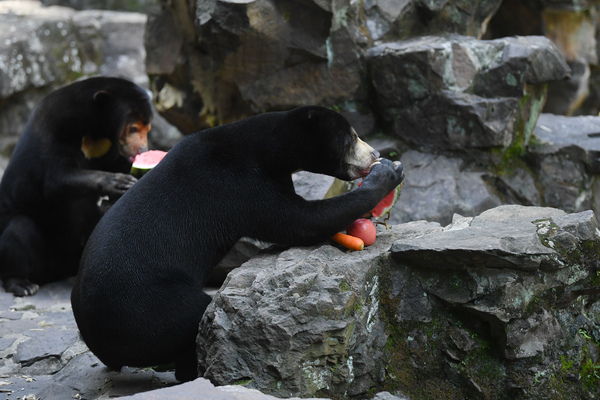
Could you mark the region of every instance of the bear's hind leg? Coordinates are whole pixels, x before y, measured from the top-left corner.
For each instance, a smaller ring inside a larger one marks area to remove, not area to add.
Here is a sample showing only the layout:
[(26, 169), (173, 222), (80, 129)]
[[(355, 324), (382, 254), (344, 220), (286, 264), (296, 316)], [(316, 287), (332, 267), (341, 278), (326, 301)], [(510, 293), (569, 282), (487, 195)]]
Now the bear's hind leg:
[(176, 360), (175, 365), (175, 376), (178, 381), (183, 382), (192, 381), (198, 377), (198, 365), (196, 352), (195, 349), (191, 349)]
[(44, 258), (42, 254), (45, 250), (44, 242), (40, 231), (37, 225), (28, 216), (15, 216), (9, 222), (0, 236), (0, 278), (2, 279), (5, 290), (19, 296), (26, 296), (35, 294), (39, 290), (39, 285), (33, 282), (43, 269)]
[[(189, 331), (189, 339), (186, 338), (185, 345), (175, 359), (175, 365), (176, 369), (175, 376), (177, 380), (184, 382), (193, 380), (198, 377), (198, 363), (196, 345), (196, 340), (199, 330), (199, 323), (206, 309), (212, 300), (211, 296), (202, 291), (200, 291), (193, 301), (194, 306), (188, 310), (186, 333)], [(184, 313), (180, 315), (186, 315)]]

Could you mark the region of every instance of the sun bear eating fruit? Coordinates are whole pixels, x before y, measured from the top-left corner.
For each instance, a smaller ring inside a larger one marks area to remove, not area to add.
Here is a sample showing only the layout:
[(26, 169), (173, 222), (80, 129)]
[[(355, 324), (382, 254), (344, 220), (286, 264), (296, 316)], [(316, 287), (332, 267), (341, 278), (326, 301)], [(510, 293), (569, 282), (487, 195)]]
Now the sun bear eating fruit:
[(73, 83), (52, 92), (43, 99), (33, 112), (16, 146), (0, 183), (0, 276), (7, 291), (19, 296), (35, 294), (39, 284), (73, 275), (77, 272), (82, 251), (89, 235), (102, 215), (98, 200), (102, 195), (116, 200), (137, 181), (129, 173), (134, 155), (147, 149), (147, 134), (153, 114), (149, 97), (145, 90), (133, 83), (119, 78), (95, 77)]
[[(197, 378), (196, 337), (200, 320), (211, 299), (202, 289), (210, 272), (237, 240), (245, 236), (269, 242), (293, 245), (311, 245), (324, 241), (370, 210), (403, 180), (402, 166), (378, 158), (378, 153), (359, 138), (347, 120), (339, 114), (321, 107), (302, 107), (289, 111), (267, 113), (193, 134), (184, 138), (110, 209), (94, 230), (85, 249), (71, 298), (75, 317), (83, 339), (94, 354), (109, 367), (134, 366), (139, 367), (175, 363), (177, 379), (183, 381)], [(307, 201), (295, 193), (291, 176), (296, 170), (304, 170), (349, 180), (364, 177), (362, 186), (351, 192), (325, 200)]]

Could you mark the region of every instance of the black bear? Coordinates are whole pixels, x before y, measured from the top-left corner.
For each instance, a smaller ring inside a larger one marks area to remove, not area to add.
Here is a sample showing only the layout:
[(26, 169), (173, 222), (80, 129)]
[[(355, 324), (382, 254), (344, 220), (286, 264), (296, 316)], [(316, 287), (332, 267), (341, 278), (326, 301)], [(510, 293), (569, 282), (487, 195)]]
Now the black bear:
[[(403, 181), (402, 165), (378, 158), (378, 153), (360, 139), (347, 120), (339, 114), (321, 107), (302, 107), (289, 111), (267, 113), (193, 134), (182, 139), (165, 157), (161, 163), (142, 178), (109, 210), (94, 230), (85, 249), (71, 299), (76, 321), (83, 339), (94, 354), (106, 365), (116, 369), (125, 365), (139, 367), (175, 363), (177, 380), (184, 381), (198, 377), (195, 342), (201, 317), (212, 298), (202, 291), (209, 273), (240, 237), (250, 237), (269, 242), (294, 245), (310, 245), (324, 241), (376, 206), (380, 200)], [(318, 201), (307, 201), (295, 193), (291, 174), (300, 169), (350, 180), (365, 176), (364, 183), (358, 189), (340, 196)]]
[(132, 82), (119, 78), (95, 77), (73, 83), (52, 92), (43, 99), (33, 112), (16, 146), (0, 183), (0, 276), (6, 290), (18, 296), (31, 295), (38, 291), (39, 284), (76, 274), (85, 243), (102, 214), (99, 204), (100, 196), (107, 196), (112, 200), (119, 197), (137, 181), (128, 173), (134, 156), (147, 149), (147, 135), (153, 115), (150, 100), (146, 91)]

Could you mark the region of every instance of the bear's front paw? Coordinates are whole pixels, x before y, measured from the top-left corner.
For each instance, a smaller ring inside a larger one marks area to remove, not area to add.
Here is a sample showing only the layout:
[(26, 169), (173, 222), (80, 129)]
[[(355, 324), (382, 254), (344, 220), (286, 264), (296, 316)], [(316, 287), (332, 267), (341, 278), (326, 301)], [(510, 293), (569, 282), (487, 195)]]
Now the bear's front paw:
[(137, 182), (136, 178), (128, 174), (118, 173), (109, 173), (103, 181), (103, 188), (102, 192), (110, 196), (116, 196), (120, 197), (130, 188)]
[(12, 293), (16, 296), (22, 297), (34, 295), (39, 289), (39, 285), (28, 280), (29, 279), (15, 278), (10, 278), (5, 281), (4, 286), (5, 290)]
[(403, 166), (401, 162), (399, 161), (394, 161), (393, 163), (396, 173), (400, 180), (399, 181), (397, 186), (403, 183), (404, 179)]
[(385, 159), (377, 159), (371, 166), (371, 170), (362, 183), (368, 187), (372, 186), (383, 187), (389, 191), (395, 188), (402, 183), (404, 179), (403, 166), (401, 162), (397, 161), (392, 162), (391, 160)]

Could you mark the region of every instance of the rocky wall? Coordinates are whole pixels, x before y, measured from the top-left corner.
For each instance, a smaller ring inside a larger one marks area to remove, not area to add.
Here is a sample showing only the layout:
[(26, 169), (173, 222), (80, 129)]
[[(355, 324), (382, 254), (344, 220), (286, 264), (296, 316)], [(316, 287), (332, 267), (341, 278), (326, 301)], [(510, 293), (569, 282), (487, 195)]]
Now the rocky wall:
[[(452, 211), (471, 216), (499, 204), (551, 205), (570, 211), (583, 211), (589, 206), (597, 212), (596, 174), (586, 167), (585, 159), (569, 160), (584, 175), (576, 190), (586, 193), (587, 202), (561, 196), (551, 199), (553, 190), (564, 187), (550, 182), (562, 179), (544, 176), (534, 148), (539, 141), (534, 132), (539, 115), (559, 103), (567, 114), (574, 101), (569, 91), (559, 86), (571, 85), (579, 72), (578, 59), (590, 69), (596, 61), (596, 2), (532, 2), (526, 5), (513, 1), (374, 1), (258, 0), (239, 2), (216, 0), (197, 2), (178, 0), (162, 3), (162, 10), (150, 16), (146, 37), (147, 65), (158, 110), (185, 133), (234, 120), (256, 113), (318, 103), (342, 112), (365, 138), (388, 137), (381, 154), (403, 161), (407, 166), (407, 177), (403, 195), (405, 206), (391, 221), (398, 223), (422, 218), (449, 224)], [(587, 90), (577, 89), (578, 97)], [(567, 186), (576, 187), (572, 179)]]

